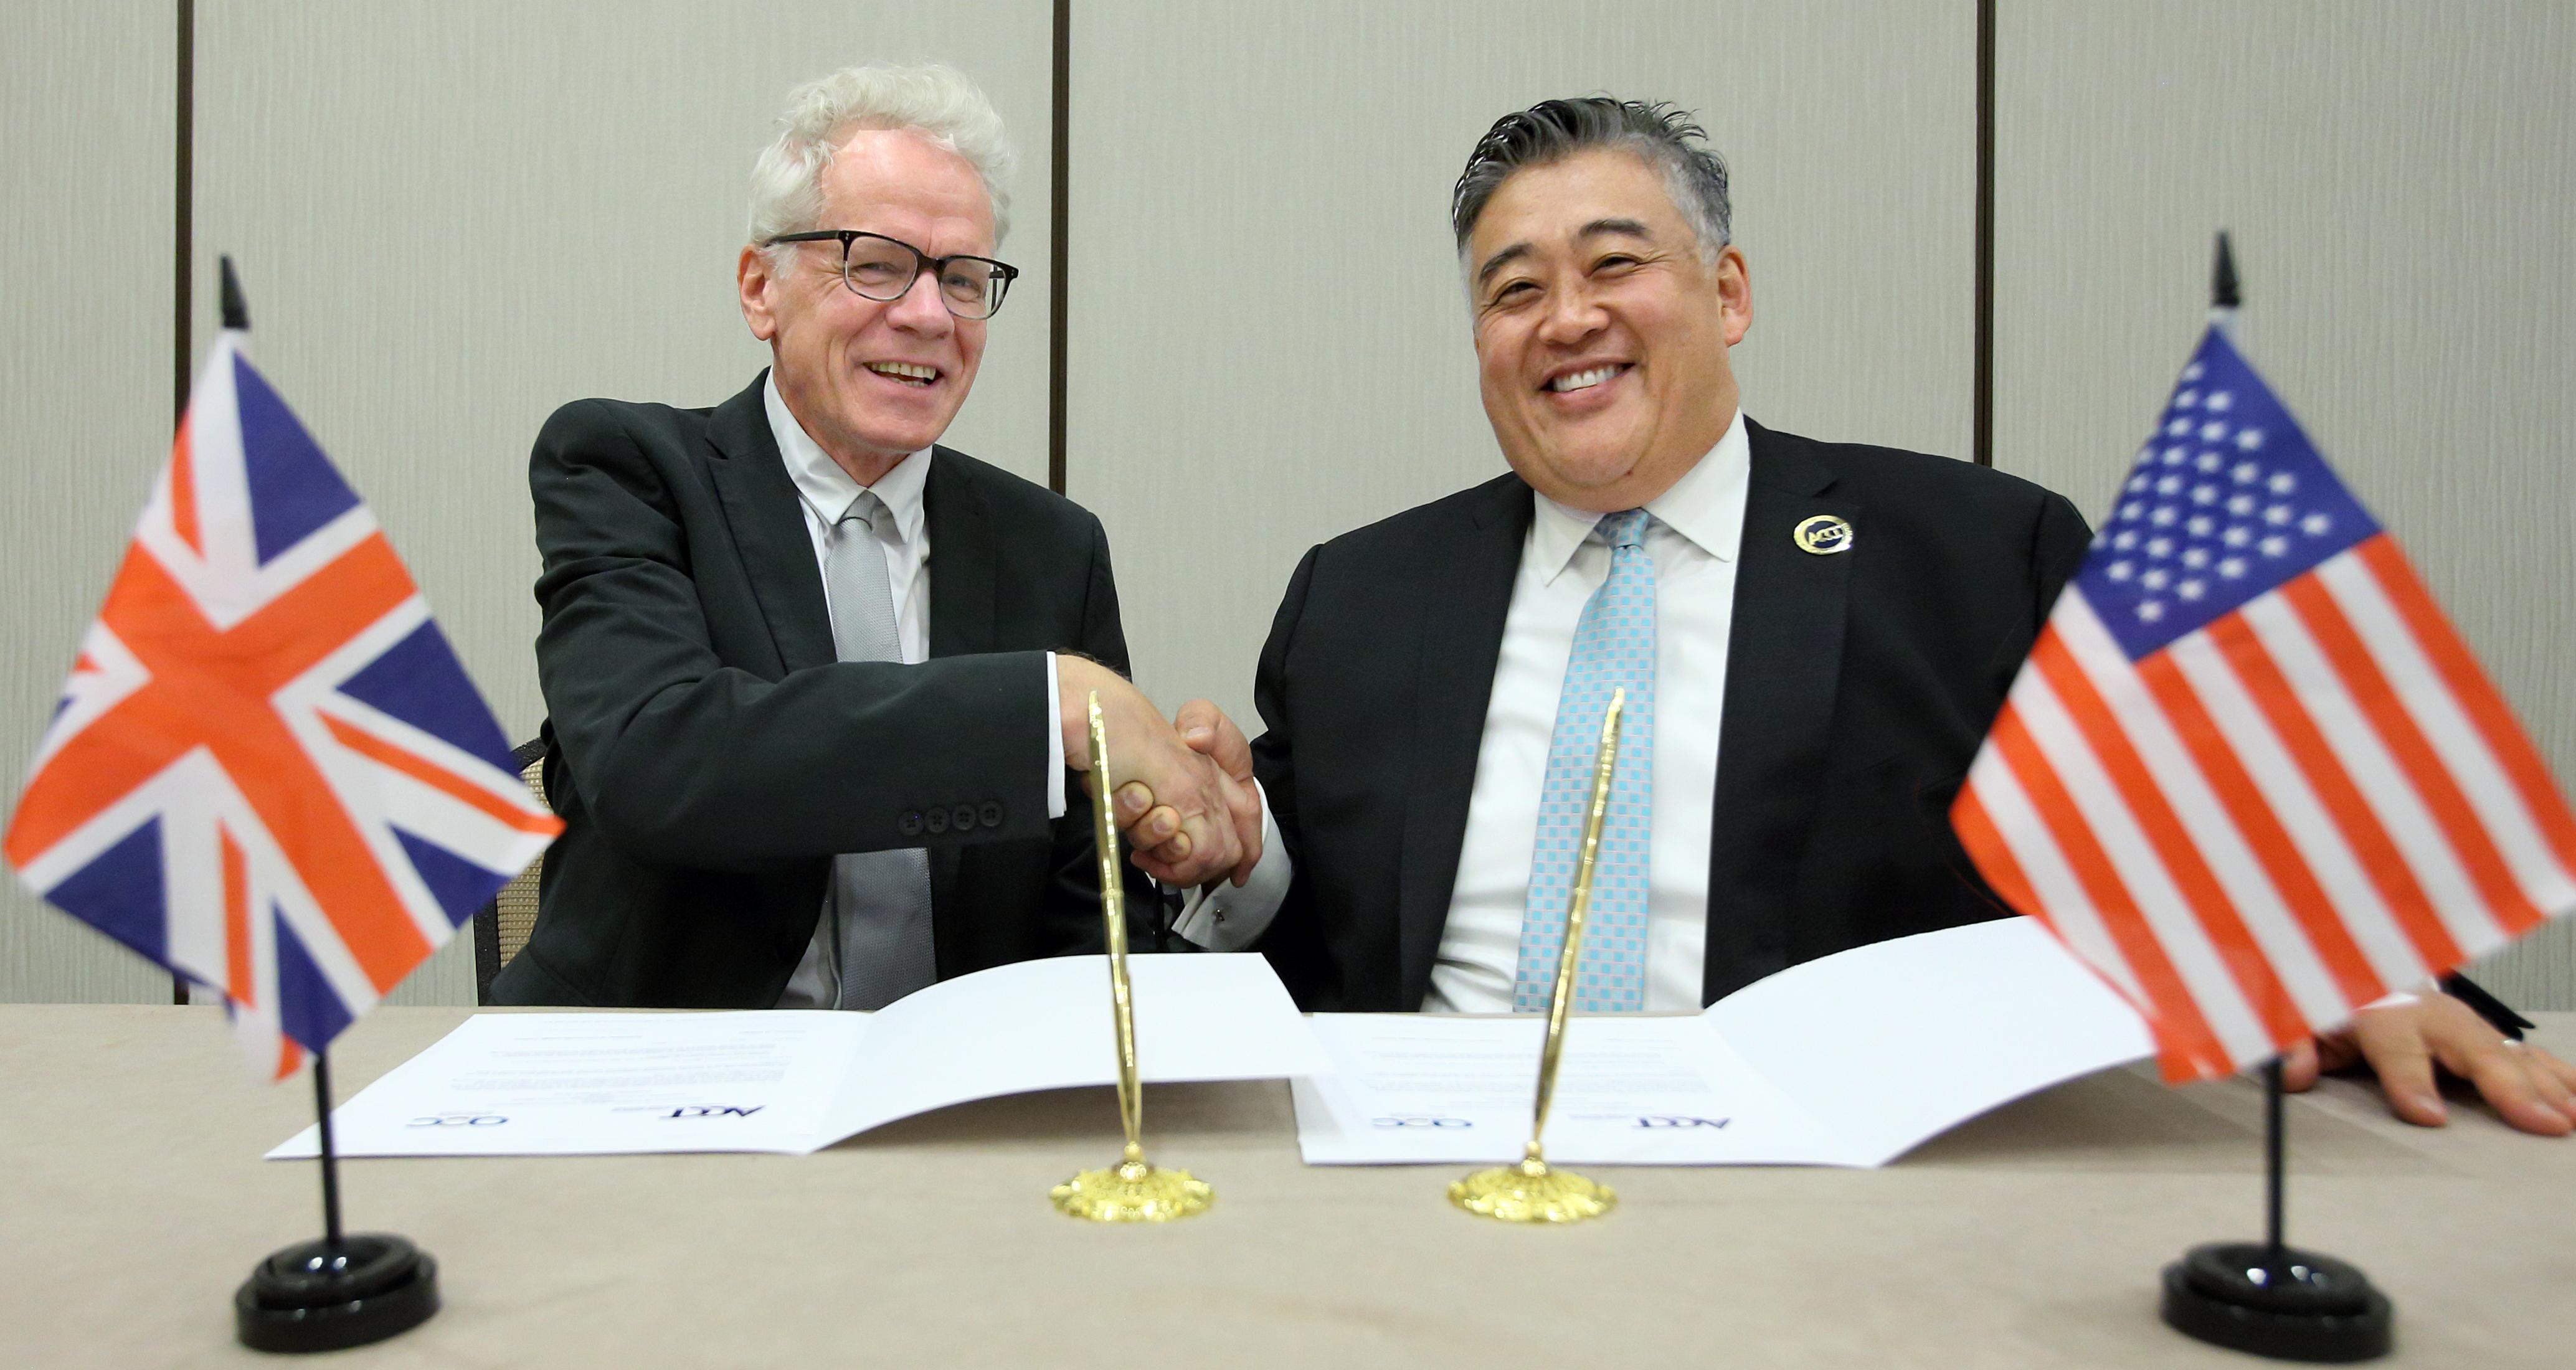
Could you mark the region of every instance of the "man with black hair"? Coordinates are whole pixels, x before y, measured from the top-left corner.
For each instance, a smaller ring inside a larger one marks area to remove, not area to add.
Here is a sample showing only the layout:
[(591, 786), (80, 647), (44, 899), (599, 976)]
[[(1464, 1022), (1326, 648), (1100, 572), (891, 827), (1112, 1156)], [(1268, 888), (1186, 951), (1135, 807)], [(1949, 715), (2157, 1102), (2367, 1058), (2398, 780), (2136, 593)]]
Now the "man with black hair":
[[(2087, 551), (2087, 525), (2066, 499), (2010, 475), (1941, 457), (1795, 437), (1746, 419), (1727, 355), (1753, 319), (1747, 260), (1730, 239), (1726, 169), (1685, 114), (1661, 105), (1596, 97), (1549, 101), (1500, 119), (1477, 145), (1453, 193), (1453, 219), (1486, 412), (1511, 473), (1319, 545), (1297, 567), (1259, 663), (1255, 699), (1269, 730), (1251, 745), (1207, 705), (1178, 720), (1236, 774), (1257, 776), (1275, 840), (1186, 909), (1179, 930), (1202, 946), (1262, 949), (1307, 1009), (1533, 1011), (1546, 1004), (1604, 705), (1624, 689), (1623, 740), (1574, 1005), (1586, 1010), (1693, 1010), (1778, 969), (1855, 946), (2003, 915), (1972, 871), (1947, 822), (1951, 799), (2059, 591)], [(2461, 1002), (2429, 989), (2414, 1002), (2371, 1012), (2327, 1051), (2369, 1057), (2401, 1117), (2439, 1122), (2430, 1059), (2472, 1077), (2515, 1126), (2555, 1135), (2570, 1131), (2576, 1075), (2538, 1051), (2518, 1051)], [(2314, 1055), (2292, 1062), (2293, 1087), (2315, 1078)]]

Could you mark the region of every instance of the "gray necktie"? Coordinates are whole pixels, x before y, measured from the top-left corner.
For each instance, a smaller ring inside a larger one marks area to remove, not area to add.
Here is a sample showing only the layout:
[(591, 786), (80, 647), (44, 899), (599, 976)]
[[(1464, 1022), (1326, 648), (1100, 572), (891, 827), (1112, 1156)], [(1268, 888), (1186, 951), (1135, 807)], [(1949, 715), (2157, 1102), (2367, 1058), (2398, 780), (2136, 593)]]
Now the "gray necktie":
[[(837, 932), (839, 1008), (875, 1010), (936, 980), (926, 850), (915, 848), (840, 854), (834, 858), (831, 902)], [(897, 537), (891, 512), (873, 491), (862, 490), (835, 524), (827, 541), (826, 571), (836, 655), (840, 662), (902, 660), (883, 539)]]

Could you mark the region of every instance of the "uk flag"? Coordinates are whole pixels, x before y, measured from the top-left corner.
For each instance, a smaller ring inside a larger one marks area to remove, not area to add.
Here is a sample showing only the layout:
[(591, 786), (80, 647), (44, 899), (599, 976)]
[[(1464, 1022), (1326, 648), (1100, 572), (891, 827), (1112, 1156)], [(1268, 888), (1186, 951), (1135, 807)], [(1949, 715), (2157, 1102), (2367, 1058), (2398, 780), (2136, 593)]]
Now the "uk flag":
[(370, 513), (240, 349), (241, 333), (220, 336), (127, 554), (79, 654), (1, 848), (24, 880), (48, 901), (172, 971), (221, 992), (256, 1071), (282, 1079), (391, 989), (561, 831), (512, 770), (507, 742)]

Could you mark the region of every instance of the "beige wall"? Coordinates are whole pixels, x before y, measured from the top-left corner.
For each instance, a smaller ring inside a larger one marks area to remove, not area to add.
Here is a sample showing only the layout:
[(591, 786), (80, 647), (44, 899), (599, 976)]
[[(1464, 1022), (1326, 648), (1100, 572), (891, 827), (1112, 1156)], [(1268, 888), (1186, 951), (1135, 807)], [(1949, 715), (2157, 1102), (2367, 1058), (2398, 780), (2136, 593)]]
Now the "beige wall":
[[(1250, 667), (1288, 572), (1308, 544), (1500, 470), (1480, 409), (1444, 218), (1465, 149), (1496, 114), (1550, 95), (1607, 89), (1696, 107), (1731, 163), (1757, 321), (1737, 360), (1751, 414), (1794, 431), (1965, 454), (1971, 377), (1974, 7), (1965, 3), (1325, 3), (1262, 8), (1083, 0), (1074, 24), (1070, 487), (1111, 529), (1141, 679), (1165, 703), (1207, 693), (1249, 722)], [(210, 335), (212, 254), (234, 253), (252, 298), (255, 355), (377, 510), (512, 736), (536, 725), (524, 452), (546, 411), (582, 394), (716, 403), (762, 364), (729, 295), (747, 165), (787, 84), (843, 59), (934, 56), (961, 64), (990, 88), (1024, 154), (1008, 257), (1026, 269), (953, 442), (1036, 480), (1046, 472), (1048, 10), (1041, 5), (781, 2), (747, 26), (736, 8), (673, 0), (352, 6), (317, 0), (198, 0), (198, 342)], [(2412, 550), (2564, 775), (2576, 775), (2576, 647), (2561, 626), (2576, 556), (2555, 526), (2576, 503), (2565, 354), (2576, 293), (2576, 20), (2560, 5), (2000, 4), (1997, 461), (2098, 509), (2200, 323), (2209, 230), (2235, 229), (2248, 279), (2247, 344), (2321, 442)], [(0, 765), (20, 773), (168, 439), (173, 22), (167, 0), (20, 0), (0, 62), (10, 196), (0, 203), (0, 410), (19, 531), (0, 545), (8, 666), (0, 704)], [(11, 886), (0, 897), (0, 1000), (158, 998), (165, 979)], [(2561, 927), (2492, 970), (2520, 1003), (2576, 1007), (2576, 933)], [(397, 996), (462, 1002), (472, 982), (461, 943)]]
[[(2074, 5), (2006, 0), (1998, 29), (1996, 464), (2064, 491), (2091, 514), (2103, 509), (2204, 324), (2212, 231), (2232, 230), (2246, 293), (2240, 338), (2253, 360), (2359, 495), (2399, 537), (2564, 779), (2576, 776), (2576, 642), (2567, 601), (2575, 591), (2576, 397), (2569, 356), (2576, 295), (2576, 11), (2553, 1), (2461, 7), (2397, 3)], [(2560, 924), (2481, 971), (2506, 998), (2536, 1007), (2576, 1008), (2576, 925)]]
[[(15, 0), (0, 52), (0, 264), (0, 482), (0, 504), (11, 513), (0, 552), (0, 792), (14, 797), (171, 437), (174, 24), (170, 4), (141, 0)], [(164, 1001), (170, 996), (169, 976), (29, 896), (12, 876), (0, 881), (0, 1001)]]
[(1750, 258), (1756, 324), (1735, 355), (1749, 414), (1783, 429), (1966, 455), (1970, 423), (1974, 97), (1974, 11), (1894, 0), (1790, 6), (1686, 0), (1624, 6), (1350, 1), (1250, 10), (1105, 0), (1076, 6), (1072, 51), (1069, 493), (1101, 514), (1112, 538), (1139, 681), (1167, 705), (1206, 694), (1258, 732), (1250, 704), (1253, 663), (1294, 563), (1311, 544), (1503, 470), (1478, 403), (1465, 309), (1447, 225), (1448, 195), (1469, 148), (1498, 115), (1552, 96), (1607, 90), (1696, 108), (1732, 169), (1735, 237)]

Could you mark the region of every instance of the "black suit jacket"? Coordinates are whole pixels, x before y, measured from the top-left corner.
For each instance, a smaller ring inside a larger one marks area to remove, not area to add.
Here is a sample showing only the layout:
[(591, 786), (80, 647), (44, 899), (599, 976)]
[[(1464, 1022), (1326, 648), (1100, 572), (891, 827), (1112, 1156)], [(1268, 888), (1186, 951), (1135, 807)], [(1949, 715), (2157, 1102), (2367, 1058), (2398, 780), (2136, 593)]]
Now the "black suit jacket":
[[(1950, 833), (1946, 809), (2055, 595), (2085, 553), (2088, 528), (2064, 498), (1987, 468), (1889, 449), (1816, 442), (1749, 424), (1750, 480), (1737, 573), (1712, 822), (1705, 1000), (1795, 963), (1871, 942), (1998, 915)], [(1296, 570), (1259, 663), (1255, 700), (1269, 731), (1254, 744), (1256, 766), (1296, 876), (1261, 946), (1307, 1010), (1417, 1010), (1424, 999), (1451, 900), (1494, 671), (1534, 493), (1508, 475), (1314, 547)], [(1794, 546), (1791, 529), (1813, 514), (1840, 515), (1855, 530), (1850, 551), (1814, 556)]]
[(536, 651), (548, 709), (546, 788), (567, 829), (543, 860), (540, 915), (528, 945), (493, 981), (499, 1003), (763, 1008), (775, 1003), (815, 931), (833, 853), (928, 847), (937, 971), (944, 978), (1010, 961), (1101, 946), (1090, 803), (1069, 775), (1065, 818), (1048, 822), (1045, 650), (1076, 651), (1125, 671), (1126, 653), (1105, 537), (1096, 518), (1063, 498), (948, 448), (935, 449), (926, 481), (931, 660), (921, 665), (836, 662), (821, 573), (756, 381), (714, 410), (586, 399), (557, 410), (539, 435), (531, 461), (544, 616)]

